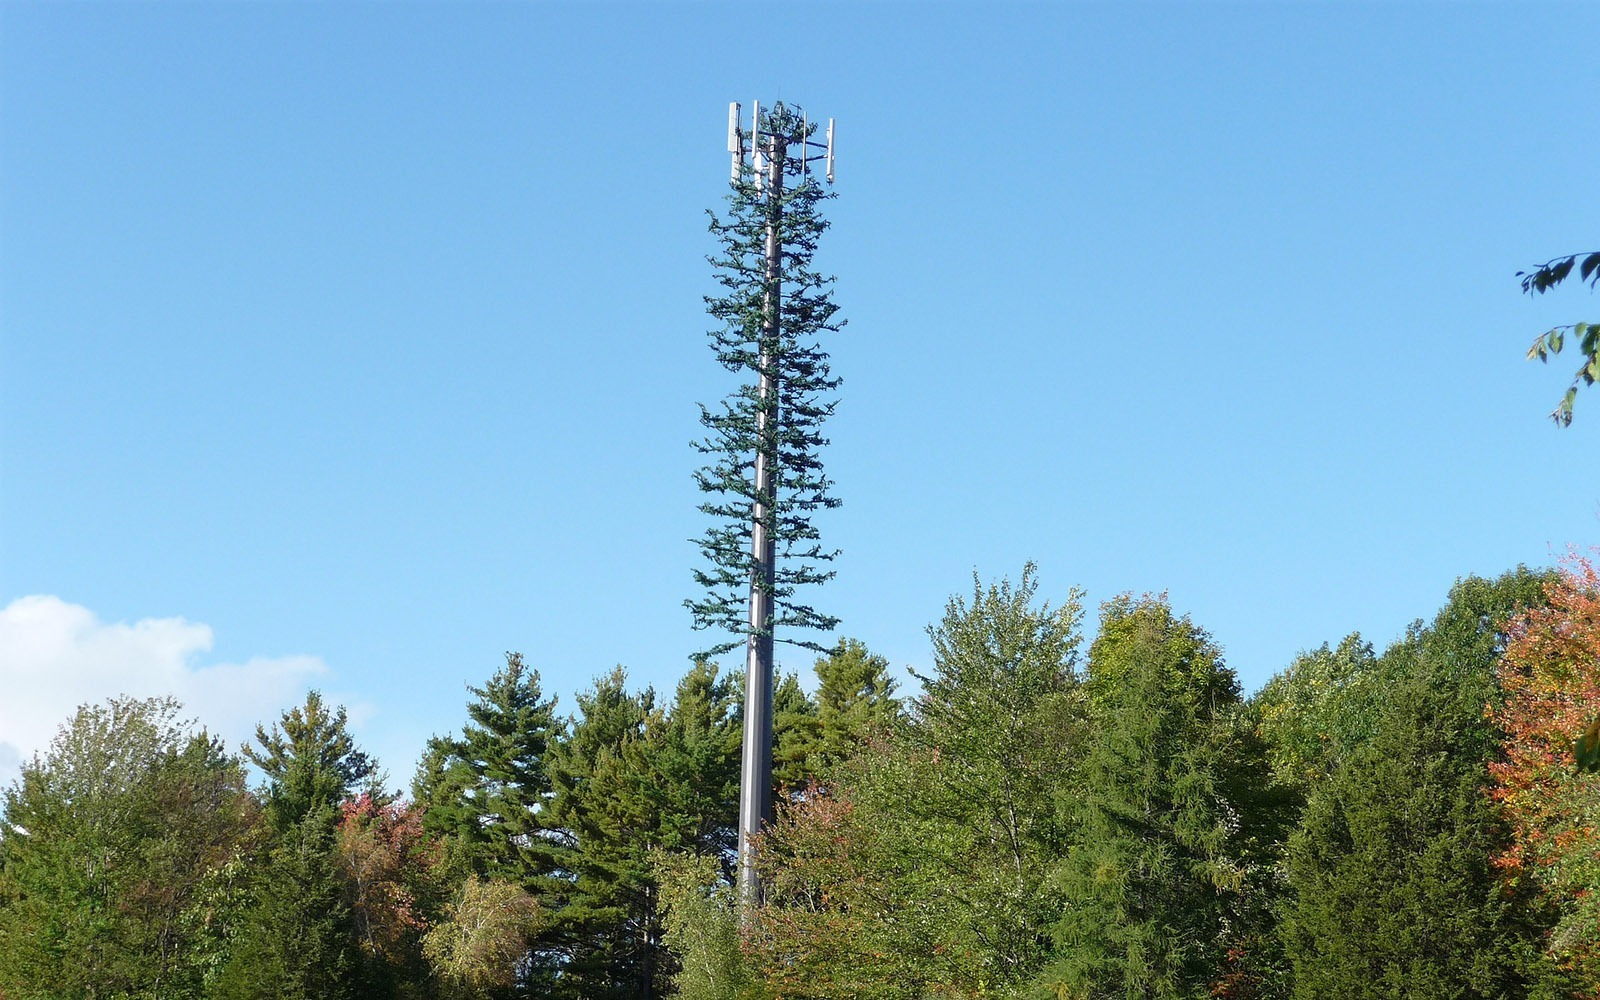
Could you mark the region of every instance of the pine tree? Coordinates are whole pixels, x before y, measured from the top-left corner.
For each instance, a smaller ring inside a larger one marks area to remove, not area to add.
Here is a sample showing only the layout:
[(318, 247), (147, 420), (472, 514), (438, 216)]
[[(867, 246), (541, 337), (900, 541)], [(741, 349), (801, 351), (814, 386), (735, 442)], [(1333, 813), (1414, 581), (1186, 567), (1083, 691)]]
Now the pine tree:
[(1063, 913), (1053, 926), (1056, 956), (1041, 981), (1067, 996), (1172, 999), (1210, 995), (1226, 974), (1225, 952), (1240, 936), (1245, 890), (1270, 875), (1269, 857), (1253, 857), (1273, 838), (1259, 829), (1250, 789), (1267, 784), (1266, 756), (1237, 720), (1239, 685), (1205, 632), (1172, 613), (1163, 599), (1124, 597), (1105, 605), (1100, 633), (1090, 651), (1088, 682), (1092, 723), (1075, 780), (1059, 789), (1058, 798), (1070, 826), (1071, 848), (1054, 875)]
[(735, 825), (738, 793), (741, 720), (733, 675), (722, 675), (714, 664), (697, 663), (680, 682), (666, 717), (647, 729), (645, 741), (653, 775), (650, 785), (659, 817), (658, 847), (671, 851), (723, 857), (731, 855), (736, 842)]
[(256, 731), (257, 746), (245, 745), (243, 755), (262, 770), (267, 782), (265, 797), (268, 817), (276, 831), (284, 833), (305, 818), (315, 816), (331, 830), (336, 818), (336, 806), (364, 782), (379, 777), (377, 763), (357, 747), (347, 728), (347, 714), (343, 705), (330, 712), (324, 705), (319, 691), (308, 691), (304, 704), (287, 711), (269, 730), (258, 724)]
[(819, 684), (816, 698), (819, 733), (813, 766), (819, 773), (825, 773), (856, 754), (871, 735), (887, 733), (901, 719), (902, 703), (896, 693), (898, 683), (891, 673), (888, 659), (870, 652), (860, 640), (848, 638), (842, 641), (837, 650), (816, 660), (814, 668)]
[(560, 975), (548, 990), (551, 996), (588, 1000), (609, 1000), (650, 995), (648, 982), (640, 987), (640, 942), (649, 942), (653, 912), (647, 856), (656, 819), (647, 797), (649, 776), (644, 745), (646, 727), (659, 717), (653, 690), (629, 692), (625, 673), (618, 667), (576, 698), (579, 714), (571, 726), (570, 735), (553, 753), (550, 772), (554, 791), (547, 825), (567, 850), (565, 863), (568, 880), (558, 895), (540, 901), (549, 904), (558, 951), (550, 973)]
[(665, 996), (675, 966), (666, 948), (655, 875), (657, 854), (667, 852), (706, 857), (725, 865), (733, 850), (738, 781), (740, 720), (733, 684), (712, 665), (701, 663), (687, 672), (666, 711), (656, 707), (653, 693), (631, 694), (620, 669), (596, 682), (595, 688), (577, 699), (582, 714), (557, 752), (552, 770), (555, 787), (551, 822), (571, 849), (567, 859), (572, 879), (553, 916), (566, 950), (554, 988), (556, 995), (596, 1000)]
[(555, 713), (556, 698), (544, 699), (538, 671), (528, 667), (520, 653), (508, 652), (504, 664), (483, 687), (468, 687), (474, 699), (466, 706), (469, 718), (459, 739), (431, 739), (416, 785), (429, 811), (429, 829), (458, 839), (458, 849), (479, 876), (512, 880), (537, 896), (545, 890), (543, 883), (559, 865), (556, 843), (541, 834), (541, 812), (547, 805), (552, 788), (548, 771), (551, 747), (561, 739), (565, 728)]
[[(773, 807), (777, 806), (805, 788), (816, 775), (815, 758), (821, 734), (816, 702), (804, 691), (795, 673), (784, 673), (779, 679), (773, 695), (774, 750), (773, 755)], [(738, 754), (737, 742), (733, 753)]]
[(347, 903), (332, 830), (313, 812), (281, 831), (270, 846), (250, 864), (247, 906), (232, 933), (225, 959), (212, 986), (211, 995), (242, 1000), (343, 1000), (357, 996), (360, 962), (355, 920)]
[[(711, 497), (699, 508), (716, 523), (697, 541), (708, 567), (693, 574), (704, 595), (687, 601), (696, 629), (715, 629), (735, 635), (695, 657), (707, 658), (738, 647), (751, 634), (775, 636), (780, 628), (830, 631), (838, 620), (798, 600), (797, 588), (824, 583), (835, 574), (826, 567), (838, 553), (823, 547), (811, 514), (840, 505), (821, 462), (822, 425), (836, 405), (832, 397), (839, 386), (818, 337), (842, 329), (831, 295), (833, 280), (814, 269), (812, 258), (828, 225), (818, 209), (830, 197), (797, 157), (786, 158), (781, 197), (768, 197), (749, 168), (733, 186), (727, 216), (712, 215), (711, 230), (721, 248), (711, 259), (723, 294), (706, 298), (709, 312), (722, 326), (709, 334), (718, 363), (747, 381), (716, 408), (701, 407), (701, 421), (709, 435), (695, 445), (710, 462), (695, 474), (698, 487)], [(753, 513), (759, 503), (776, 553), (772, 620), (751, 626), (747, 603), (756, 564), (751, 547)], [(778, 103), (763, 115), (756, 132), (800, 141), (815, 132), (798, 110)], [(775, 226), (782, 253), (778, 277), (782, 296), (768, 279), (765, 263), (767, 227)], [(754, 472), (759, 455), (774, 472), (772, 493), (759, 495)], [(765, 320), (768, 298), (780, 299), (776, 337)], [(777, 640), (821, 650), (816, 641), (784, 637)], [(763, 375), (777, 388), (765, 397), (758, 386)], [(757, 432), (763, 415), (769, 419), (767, 434)]]
[(1446, 605), (1428, 628), (1416, 626), (1382, 657), (1381, 671), (1390, 681), (1370, 735), (1311, 797), (1304, 820), (1288, 846), (1288, 873), (1295, 895), (1283, 925), (1298, 997), (1402, 998), (1474, 998), (1557, 995), (1561, 988), (1554, 970), (1540, 954), (1545, 921), (1526, 898), (1503, 883), (1492, 862), (1509, 837), (1487, 794), (1490, 778), (1487, 764), (1499, 752), (1498, 735), (1484, 708), (1501, 702), (1492, 669), (1504, 642), (1504, 623), (1518, 608), (1542, 600), (1542, 576), (1519, 569), (1494, 581), (1472, 578), (1456, 584)]
[(382, 796), (378, 764), (357, 746), (347, 727), (347, 713), (343, 706), (330, 710), (315, 690), (308, 692), (304, 704), (287, 711), (271, 727), (257, 726), (255, 746), (246, 746), (243, 753), (266, 775), (265, 810), (272, 836), (247, 865), (237, 926), (232, 933), (212, 992), (221, 996), (283, 1000), (341, 1000), (361, 992), (361, 964), (356, 921), (348, 903), (349, 889), (338, 851), (339, 808), (364, 784), (368, 794)]

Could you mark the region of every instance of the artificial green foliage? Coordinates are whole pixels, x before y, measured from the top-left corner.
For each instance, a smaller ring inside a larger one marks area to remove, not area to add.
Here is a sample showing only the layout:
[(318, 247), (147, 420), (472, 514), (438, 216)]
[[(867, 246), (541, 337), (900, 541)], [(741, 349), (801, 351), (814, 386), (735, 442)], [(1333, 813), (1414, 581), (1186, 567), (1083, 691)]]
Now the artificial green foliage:
[(1052, 877), (1063, 910), (1052, 926), (1055, 956), (1039, 982), (1062, 996), (1089, 998), (1177, 998), (1209, 995), (1239, 976), (1228, 960), (1258, 969), (1272, 964), (1260, 956), (1264, 908), (1253, 902), (1272, 889), (1272, 832), (1282, 817), (1268, 791), (1269, 771), (1264, 751), (1239, 717), (1239, 685), (1206, 633), (1173, 612), (1162, 598), (1120, 598), (1104, 606), (1100, 633), (1091, 649), (1086, 689), (1092, 711), (1076, 780), (1058, 787), (1056, 796), (1072, 843)]
[(97, 706), (83, 706), (60, 731), (46, 754), (25, 765), (19, 779), (4, 791), (0, 841), (0, 996), (22, 1000), (71, 997), (184, 998), (201, 996), (206, 969), (194, 959), (199, 933), (187, 914), (203, 894), (205, 880), (251, 840), (258, 815), (245, 790), (242, 768), (213, 739), (180, 720), (174, 700), (122, 698)]
[(1327, 780), (1313, 789), (1302, 825), (1289, 841), (1287, 856), (1293, 898), (1285, 913), (1283, 937), (1294, 967), (1295, 997), (1407, 998), (1556, 996), (1569, 987), (1541, 955), (1546, 919), (1493, 868), (1492, 858), (1509, 838), (1488, 797), (1488, 763), (1500, 739), (1484, 710), (1499, 699), (1492, 667), (1504, 645), (1503, 623), (1519, 608), (1542, 600), (1542, 575), (1519, 569), (1492, 581), (1471, 577), (1452, 588), (1449, 601), (1428, 627), (1416, 626), (1382, 657), (1383, 697), (1367, 739), (1353, 747)]
[[(835, 574), (826, 567), (838, 553), (823, 546), (812, 514), (840, 505), (821, 461), (824, 420), (833, 412), (840, 379), (833, 376), (820, 338), (843, 328), (830, 294), (834, 279), (816, 270), (812, 259), (829, 224), (819, 211), (822, 202), (831, 197), (796, 156), (786, 160), (781, 197), (768, 197), (747, 167), (731, 192), (726, 216), (712, 214), (711, 229), (720, 249), (711, 258), (722, 294), (707, 297), (708, 312), (721, 325), (709, 333), (717, 362), (743, 382), (716, 407), (701, 406), (701, 421), (708, 435), (695, 445), (709, 462), (694, 474), (699, 489), (708, 496), (700, 508), (714, 523), (697, 541), (705, 564), (693, 574), (702, 594), (686, 601), (695, 627), (733, 634), (695, 657), (707, 658), (741, 646), (752, 633), (821, 651), (816, 641), (782, 635), (779, 630), (833, 630), (838, 620), (800, 601), (799, 588), (825, 583)], [(755, 504), (763, 504), (766, 530), (776, 546), (772, 621), (751, 624), (747, 602), (752, 585), (760, 586), (750, 542)], [(763, 112), (759, 132), (803, 139), (816, 131), (798, 110), (779, 103)], [(768, 226), (776, 227), (781, 248), (781, 294), (766, 281), (765, 246)], [(758, 453), (774, 468), (772, 495), (757, 496), (754, 469)], [(779, 335), (768, 336), (764, 323), (768, 298), (779, 301)], [(758, 387), (762, 374), (772, 379), (777, 393), (763, 398)], [(771, 418), (767, 435), (757, 433), (761, 414)]]

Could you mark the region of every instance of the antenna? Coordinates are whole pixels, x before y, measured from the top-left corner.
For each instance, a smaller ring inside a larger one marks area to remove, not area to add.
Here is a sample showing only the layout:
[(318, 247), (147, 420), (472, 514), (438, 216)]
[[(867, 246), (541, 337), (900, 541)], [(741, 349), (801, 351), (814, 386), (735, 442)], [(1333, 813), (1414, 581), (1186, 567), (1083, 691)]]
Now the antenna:
[[(738, 887), (743, 926), (749, 926), (752, 909), (761, 899), (760, 879), (754, 863), (753, 843), (771, 819), (773, 644), (776, 544), (768, 519), (768, 507), (780, 486), (775, 454), (758, 445), (752, 464), (754, 495), (750, 525), (751, 564), (738, 825)], [(800, 131), (793, 131), (789, 108), (778, 123), (769, 122), (764, 131), (759, 102), (754, 102), (751, 129), (744, 133), (738, 103), (730, 105), (729, 140), (740, 207), (764, 218), (764, 254), (760, 275), (762, 283), (759, 382), (754, 388), (762, 401), (778, 401), (779, 387), (776, 374), (784, 348), (783, 320), (785, 185), (796, 172), (808, 186), (811, 161), (825, 161), (827, 182), (834, 183), (834, 119), (827, 119), (826, 143), (814, 139), (808, 116), (803, 111)], [(757, 412), (754, 433), (757, 442), (783, 439), (783, 410), (774, 404)], [(742, 186), (744, 140), (751, 144), (752, 188)], [(814, 189), (805, 188), (807, 194), (821, 194)]]
[(829, 117), (826, 135), (826, 180), (831, 186), (834, 182), (834, 136), (835, 128), (834, 119)]
[(760, 106), (758, 101), (753, 103), (753, 115), (751, 135), (751, 152), (752, 166), (755, 177), (755, 185), (758, 193), (764, 189), (764, 171), (762, 163), (762, 155), (760, 147)]

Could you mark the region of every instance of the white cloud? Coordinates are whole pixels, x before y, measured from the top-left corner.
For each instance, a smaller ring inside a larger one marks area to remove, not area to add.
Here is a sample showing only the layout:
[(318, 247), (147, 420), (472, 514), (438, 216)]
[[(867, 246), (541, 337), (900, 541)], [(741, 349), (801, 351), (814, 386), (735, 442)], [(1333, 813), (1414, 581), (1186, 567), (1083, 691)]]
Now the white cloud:
[(20, 761), (46, 749), (57, 729), (82, 703), (97, 703), (120, 693), (142, 697), (172, 695), (183, 703), (186, 716), (196, 718), (235, 748), (252, 733), (256, 723), (276, 718), (281, 708), (297, 702), (314, 678), (327, 673), (327, 665), (317, 656), (255, 657), (243, 663), (201, 664), (197, 661), (214, 646), (211, 627), (178, 617), (144, 619), (132, 624), (102, 622), (90, 609), (50, 596), (27, 596), (0, 610), (0, 787), (15, 778)]

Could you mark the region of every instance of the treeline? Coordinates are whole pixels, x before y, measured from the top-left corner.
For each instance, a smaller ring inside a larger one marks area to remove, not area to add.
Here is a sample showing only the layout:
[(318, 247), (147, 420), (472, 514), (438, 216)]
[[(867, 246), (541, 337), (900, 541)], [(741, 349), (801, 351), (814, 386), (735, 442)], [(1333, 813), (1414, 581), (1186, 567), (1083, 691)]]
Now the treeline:
[[(814, 695), (790, 675), (776, 689), (775, 821), (759, 846), (765, 899), (741, 918), (731, 887), (741, 722), (740, 679), (697, 664), (668, 696), (631, 688), (620, 668), (596, 680), (565, 715), (518, 654), (471, 692), (459, 730), (431, 741), (404, 799), (351, 739), (343, 712), (312, 693), (233, 756), (170, 701), (122, 699), (81, 709), (5, 793), (0, 838), (0, 998), (39, 998), (718, 998), (1503, 998), (1600, 996), (1600, 779), (1572, 767), (1571, 740), (1600, 709), (1600, 579), (1581, 561), (1562, 573), (1525, 571), (1457, 583), (1443, 609), (1380, 653), (1357, 634), (1304, 654), (1248, 699), (1210, 635), (1159, 597), (1122, 597), (1103, 605), (1091, 644), (1076, 591), (1054, 607), (1040, 600), (1032, 571), (953, 599), (931, 629), (931, 670), (903, 697), (885, 660), (853, 640), (815, 664)], [(251, 788), (247, 759), (265, 779)]]

